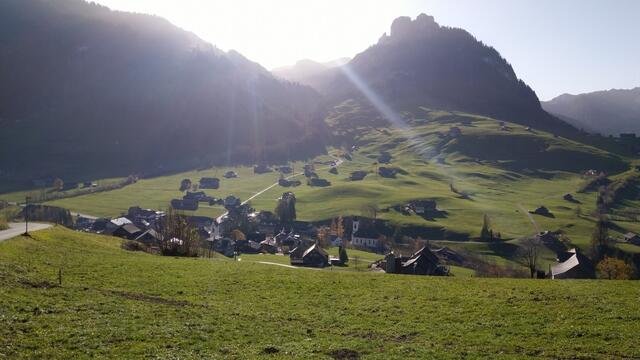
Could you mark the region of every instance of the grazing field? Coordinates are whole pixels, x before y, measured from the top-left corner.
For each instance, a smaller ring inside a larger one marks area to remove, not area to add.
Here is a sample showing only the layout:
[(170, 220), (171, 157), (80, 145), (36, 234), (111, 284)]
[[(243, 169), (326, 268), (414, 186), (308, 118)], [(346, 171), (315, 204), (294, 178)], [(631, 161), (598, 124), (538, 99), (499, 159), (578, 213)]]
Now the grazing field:
[[(57, 227), (33, 234), (33, 238), (16, 238), (0, 244), (0, 357), (30, 359), (37, 358), (58, 359), (99, 357), (118, 358), (328, 358), (458, 358), (462, 357), (511, 358), (638, 358), (637, 334), (640, 330), (640, 287), (636, 282), (596, 281), (570, 281), (417, 277), (366, 272), (291, 269), (245, 261), (235, 262), (222, 259), (170, 258), (121, 250), (120, 239), (74, 232)], [(60, 268), (62, 272), (62, 286), (57, 285)]]
[[(273, 211), (278, 197), (286, 190), (296, 193), (298, 219), (310, 221), (325, 220), (339, 216), (359, 215), (387, 220), (394, 226), (406, 229), (420, 229), (423, 238), (435, 240), (475, 240), (479, 235), (485, 213), (490, 218), (492, 231), (508, 241), (531, 235), (543, 230), (562, 230), (573, 246), (587, 250), (596, 219), (593, 214), (596, 203), (596, 192), (580, 193), (576, 192), (585, 182), (581, 172), (591, 168), (605, 171), (614, 178), (635, 172), (632, 161), (620, 158), (600, 150), (544, 132), (527, 130), (521, 126), (480, 116), (422, 109), (404, 115), (408, 126), (401, 128), (373, 124), (368, 118), (359, 128), (353, 117), (364, 112), (355, 105), (347, 102), (336, 109), (328, 121), (333, 131), (354, 131), (353, 140), (358, 147), (337, 169), (337, 174), (330, 173), (327, 166), (317, 164), (316, 173), (332, 183), (326, 187), (312, 187), (307, 185), (303, 176), (297, 176), (302, 186), (287, 188), (277, 185), (255, 197), (250, 203), (256, 209)], [(47, 203), (94, 216), (118, 216), (133, 205), (166, 210), (172, 198), (180, 198), (179, 184), (184, 177), (196, 182), (202, 177), (215, 176), (222, 180), (218, 190), (204, 190), (209, 195), (220, 198), (233, 194), (244, 200), (274, 184), (278, 178), (278, 173), (254, 174), (251, 166), (202, 170), (143, 180), (119, 190), (63, 199)], [(440, 214), (431, 218), (397, 212), (393, 207), (418, 199), (436, 200)], [(629, 231), (640, 231), (640, 222), (615, 218), (609, 234), (616, 238)], [(490, 247), (482, 254), (512, 261), (517, 247), (501, 246), (511, 251)], [(221, 206), (201, 205), (196, 215), (216, 216), (225, 212)], [(383, 166), (397, 168), (402, 171), (393, 178), (381, 177), (376, 170)], [(542, 204), (554, 214), (550, 217), (527, 214)], [(640, 198), (625, 199), (621, 205), (625, 209), (636, 209)], [(361, 181), (351, 181), (348, 176), (355, 171), (367, 171), (367, 176)], [(461, 136), (453, 138), (445, 135), (453, 125), (461, 129)], [(236, 179), (226, 179), (221, 176), (228, 170), (235, 170), (240, 176)], [(392, 157), (389, 164), (380, 163), (377, 159), (385, 151)], [(478, 245), (462, 242), (456, 246), (476, 251)], [(303, 162), (291, 163), (297, 174), (302, 168)], [(571, 193), (576, 201), (563, 200), (563, 194)], [(325, 155), (313, 160), (327, 161), (335, 158)], [(553, 261), (555, 254), (545, 253), (545, 261)], [(635, 250), (634, 246), (621, 246), (626, 250)], [(333, 149), (331, 153), (336, 156), (340, 151)]]

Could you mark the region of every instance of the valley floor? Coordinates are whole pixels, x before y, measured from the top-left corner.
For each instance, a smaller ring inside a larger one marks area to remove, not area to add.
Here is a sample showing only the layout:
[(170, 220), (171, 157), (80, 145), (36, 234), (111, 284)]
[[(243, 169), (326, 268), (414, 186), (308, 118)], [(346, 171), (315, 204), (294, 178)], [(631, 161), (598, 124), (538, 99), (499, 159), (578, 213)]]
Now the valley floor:
[[(55, 228), (34, 233), (32, 238), (20, 237), (0, 243), (0, 357), (32, 359), (103, 358), (338, 358), (514, 358), (638, 358), (637, 334), (640, 330), (640, 284), (629, 281), (571, 281), (417, 277), (366, 272), (307, 271), (246, 261), (234, 262), (223, 259), (181, 258), (162, 257), (122, 250), (119, 239)], [(62, 270), (62, 286), (58, 286), (58, 272)]]

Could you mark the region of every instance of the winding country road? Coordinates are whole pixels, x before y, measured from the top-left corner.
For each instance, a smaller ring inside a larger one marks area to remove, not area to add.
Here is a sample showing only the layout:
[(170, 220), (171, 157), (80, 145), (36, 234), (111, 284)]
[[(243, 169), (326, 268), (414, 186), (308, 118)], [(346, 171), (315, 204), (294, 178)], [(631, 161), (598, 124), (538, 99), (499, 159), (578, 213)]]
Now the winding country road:
[[(25, 223), (24, 222), (20, 223), (9, 223), (9, 229), (0, 231), (0, 242), (7, 240), (20, 235), (24, 233), (25, 227)], [(36, 223), (29, 223), (29, 232), (32, 232), (46, 229), (51, 227), (52, 225), (48, 224)]]
[(522, 204), (518, 203), (517, 206), (519, 209), (521, 211), (526, 215), (532, 224), (536, 233), (540, 233), (540, 228), (535, 219), (532, 215)]
[[(240, 203), (243, 205), (266, 192), (274, 187), (279, 185), (278, 180), (276, 182), (261, 190), (257, 192), (247, 199)], [(335, 159), (335, 167), (338, 167), (345, 161), (342, 159), (334, 156), (330, 156)], [(285, 178), (285, 179), (289, 180), (299, 176), (304, 175), (304, 172), (300, 172), (291, 175)], [(216, 222), (221, 223), (222, 218), (228, 214), (227, 211), (216, 218)], [(319, 170), (328, 169), (334, 166), (327, 166), (323, 167), (317, 169)]]

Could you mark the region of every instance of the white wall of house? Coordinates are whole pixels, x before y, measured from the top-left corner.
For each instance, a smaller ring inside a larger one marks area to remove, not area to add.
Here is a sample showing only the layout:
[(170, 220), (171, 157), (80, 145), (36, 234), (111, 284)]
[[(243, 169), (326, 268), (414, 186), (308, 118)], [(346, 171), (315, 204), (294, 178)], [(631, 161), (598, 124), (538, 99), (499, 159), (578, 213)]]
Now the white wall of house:
[(352, 237), (352, 246), (358, 246), (370, 248), (374, 249), (380, 247), (380, 240), (378, 239), (365, 238), (357, 237), (353, 236), (355, 237)]

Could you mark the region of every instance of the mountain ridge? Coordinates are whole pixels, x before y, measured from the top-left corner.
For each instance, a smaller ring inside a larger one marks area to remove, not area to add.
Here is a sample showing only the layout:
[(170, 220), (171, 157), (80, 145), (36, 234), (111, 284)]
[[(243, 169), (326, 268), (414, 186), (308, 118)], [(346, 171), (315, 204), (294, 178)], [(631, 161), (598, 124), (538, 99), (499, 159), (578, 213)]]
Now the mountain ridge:
[(542, 103), (543, 108), (552, 113), (558, 114), (577, 127), (583, 128), (588, 131), (608, 135), (617, 135), (621, 133), (640, 133), (640, 86), (630, 89), (611, 89), (579, 94), (564, 94)]
[[(323, 127), (319, 95), (311, 88), (276, 79), (266, 69), (235, 51), (223, 52), (216, 47), (156, 16), (115, 11), (99, 5), (79, 0), (52, 2), (37, 0), (9, 0), (0, 4), (0, 97), (0, 120), (4, 129), (0, 137), (0, 177), (11, 180), (60, 176), (112, 176), (143, 172), (153, 173), (226, 162), (258, 162), (267, 159), (283, 159), (321, 152)], [(11, 154), (21, 148), (19, 158)]]
[(485, 115), (567, 135), (577, 133), (577, 129), (544, 111), (535, 92), (517, 76), (511, 66), (497, 50), (479, 41), (466, 30), (439, 25), (432, 16), (420, 14), (413, 20), (409, 17), (399, 17), (393, 21), (389, 34), (384, 33), (376, 43), (358, 54), (348, 64), (325, 73), (327, 79), (317, 89), (336, 104), (351, 97), (361, 97), (363, 87), (375, 94), (398, 112), (421, 106), (450, 110), (456, 110)]

